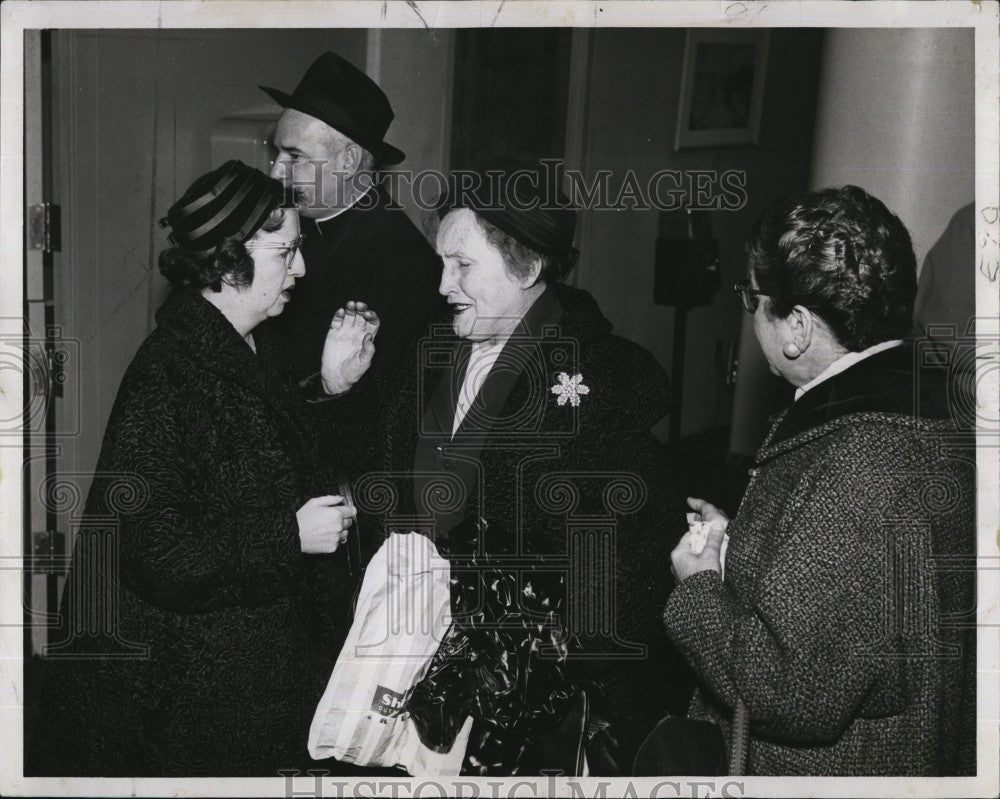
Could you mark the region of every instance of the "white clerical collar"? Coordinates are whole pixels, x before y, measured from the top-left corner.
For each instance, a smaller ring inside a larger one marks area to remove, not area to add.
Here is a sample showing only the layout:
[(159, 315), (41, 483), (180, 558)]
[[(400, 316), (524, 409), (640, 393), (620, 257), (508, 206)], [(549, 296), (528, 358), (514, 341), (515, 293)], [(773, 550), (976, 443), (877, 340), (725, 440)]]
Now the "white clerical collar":
[(358, 196), (348, 205), (339, 209), (332, 214), (321, 219), (314, 219), (317, 225), (335, 218), (348, 210), (356, 204), (370, 192), (375, 188), (373, 186)]
[(839, 358), (832, 363), (822, 372), (812, 380), (797, 389), (794, 396), (795, 401), (799, 399), (802, 395), (822, 382), (844, 371), (855, 364), (877, 353), (902, 345), (903, 340), (892, 340), (879, 343), (859, 352), (850, 352)]

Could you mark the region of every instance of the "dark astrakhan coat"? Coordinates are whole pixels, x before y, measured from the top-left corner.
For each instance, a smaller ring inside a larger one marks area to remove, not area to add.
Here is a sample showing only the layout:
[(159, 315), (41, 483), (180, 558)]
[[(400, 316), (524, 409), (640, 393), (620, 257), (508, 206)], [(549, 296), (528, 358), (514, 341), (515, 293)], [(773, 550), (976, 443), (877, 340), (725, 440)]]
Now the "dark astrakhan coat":
[(301, 555), (296, 512), (310, 495), (335, 493), (335, 486), (311, 467), (317, 427), (310, 425), (296, 385), (281, 372), (287, 361), (264, 332), (255, 333), (257, 356), (218, 310), (199, 295), (174, 292), (157, 314), (158, 326), (140, 348), (124, 377), (109, 421), (63, 601), (63, 624), (46, 659), (46, 706), (29, 749), (28, 772), (47, 775), (140, 776), (277, 776), (277, 769), (309, 762), (305, 747), (312, 714), (336, 656), (338, 632), (331, 630), (315, 596), (320, 576), (328, 582), (344, 571), (343, 552), (321, 557)]
[(975, 478), (972, 441), (951, 419), (940, 375), (932, 369), (914, 375), (912, 348), (905, 346), (871, 356), (807, 392), (778, 418), (759, 451), (746, 496), (728, 529), (730, 535), (724, 583), (716, 572), (702, 571), (685, 580), (672, 594), (664, 616), (669, 634), (692, 664), (700, 680), (690, 714), (721, 723), (726, 731), (738, 696), (745, 700), (751, 721), (747, 773), (767, 775), (953, 775), (974, 773), (976, 696), (974, 620)]
[[(565, 752), (550, 751), (554, 742), (572, 746), (573, 733), (554, 733), (583, 686), (593, 701), (592, 712), (605, 720), (608, 748), (594, 747), (588, 757), (592, 773), (627, 771), (640, 740), (663, 714), (670, 682), (680, 678), (659, 619), (671, 585), (669, 554), (685, 527), (681, 504), (663, 482), (659, 446), (650, 429), (667, 411), (670, 388), (665, 374), (648, 351), (614, 334), (589, 293), (557, 284), (543, 292), (508, 342), (455, 436), (451, 437), (456, 397), (465, 372), (469, 346), (455, 338), (448, 325), (425, 339), (402, 381), (386, 431), (390, 473), (397, 475), (398, 501), (385, 518), (386, 529), (427, 529), (452, 562), (455, 626), (408, 704), (428, 743), (449, 745), (466, 714), (476, 719), (463, 771), (473, 774), (537, 773), (545, 767), (565, 767)], [(615, 751), (615, 765), (604, 761), (597, 748)]]

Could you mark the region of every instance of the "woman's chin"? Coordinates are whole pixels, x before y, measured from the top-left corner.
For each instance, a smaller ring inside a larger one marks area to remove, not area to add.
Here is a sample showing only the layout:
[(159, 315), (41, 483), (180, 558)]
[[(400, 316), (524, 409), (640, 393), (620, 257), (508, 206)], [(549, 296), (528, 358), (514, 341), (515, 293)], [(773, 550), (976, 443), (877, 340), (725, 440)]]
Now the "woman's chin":
[(462, 339), (473, 342), (480, 342), (494, 339), (499, 335), (499, 331), (487, 324), (476, 324), (476, 320), (473, 316), (465, 320), (464, 316), (469, 312), (466, 312), (460, 316), (454, 319), (452, 323), (452, 329), (456, 336)]
[(282, 296), (266, 311), (266, 315), (269, 319), (279, 315), (283, 312), (289, 298)]
[(455, 331), (457, 336), (467, 341), (474, 342), (481, 342), (490, 340), (494, 337), (481, 330), (476, 330), (468, 328), (464, 328), (460, 331), (456, 326)]

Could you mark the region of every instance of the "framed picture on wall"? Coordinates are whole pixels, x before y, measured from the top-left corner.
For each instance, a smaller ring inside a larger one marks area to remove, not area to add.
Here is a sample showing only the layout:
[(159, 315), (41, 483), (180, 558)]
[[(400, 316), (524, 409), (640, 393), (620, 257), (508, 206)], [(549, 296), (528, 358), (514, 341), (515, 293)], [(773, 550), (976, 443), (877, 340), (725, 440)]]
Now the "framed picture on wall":
[(768, 30), (691, 29), (687, 33), (675, 148), (679, 149), (755, 145), (758, 139), (764, 88), (768, 41)]

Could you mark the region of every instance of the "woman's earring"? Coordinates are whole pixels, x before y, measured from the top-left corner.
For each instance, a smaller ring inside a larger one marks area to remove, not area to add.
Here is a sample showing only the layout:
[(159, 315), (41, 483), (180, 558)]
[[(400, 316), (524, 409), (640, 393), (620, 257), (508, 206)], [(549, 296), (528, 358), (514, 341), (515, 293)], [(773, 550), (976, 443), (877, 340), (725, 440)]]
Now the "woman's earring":
[(797, 345), (791, 342), (787, 342), (783, 348), (783, 354), (790, 359), (797, 359), (801, 354), (801, 350)]

